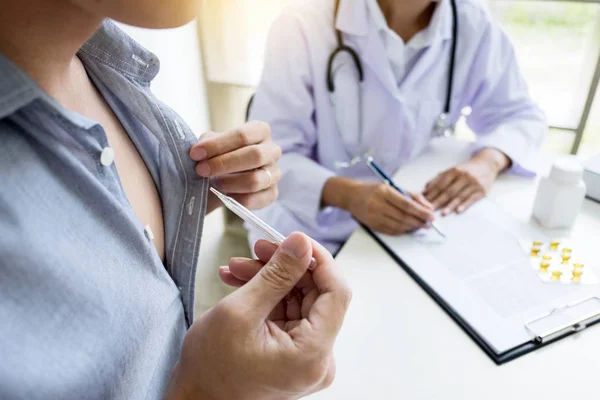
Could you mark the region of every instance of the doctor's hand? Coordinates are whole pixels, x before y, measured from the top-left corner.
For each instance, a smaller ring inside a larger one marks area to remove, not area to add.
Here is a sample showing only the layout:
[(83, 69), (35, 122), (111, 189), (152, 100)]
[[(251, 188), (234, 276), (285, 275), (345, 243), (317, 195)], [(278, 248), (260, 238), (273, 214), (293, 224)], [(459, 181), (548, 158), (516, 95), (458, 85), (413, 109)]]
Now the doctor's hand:
[[(198, 143), (193, 146), (190, 151), (190, 157), (197, 162), (196, 169), (197, 174), (211, 179), (211, 184), (224, 193), (232, 197), (245, 206), (251, 209), (258, 209), (263, 208), (275, 201), (278, 195), (277, 184), (281, 176), (277, 163), (281, 156), (281, 148), (271, 140), (271, 132), (268, 124), (261, 122), (253, 121), (224, 134), (210, 132), (202, 135)], [(209, 193), (207, 212), (214, 210), (221, 204), (212, 193)]]
[(485, 148), (477, 153), (469, 160), (440, 174), (427, 184), (423, 194), (433, 205), (435, 209), (442, 209), (442, 216), (455, 212), (459, 213), (463, 212), (476, 202), (487, 195), (500, 172), (510, 166), (510, 159), (497, 149)]
[[(293, 233), (280, 246), (264, 241), (256, 242), (255, 251), (259, 259), (233, 258), (228, 267), (221, 267), (219, 274), (226, 283), (240, 288), (225, 298), (199, 318), (187, 333), (179, 361), (174, 370), (166, 399), (181, 399), (230, 400), (295, 399), (320, 390), (331, 384), (335, 374), (335, 366), (332, 348), (342, 323), (351, 298), (351, 292), (332, 256), (321, 246), (303, 234)], [(317, 260), (318, 266), (313, 272), (307, 270), (312, 256)]]
[(391, 186), (381, 183), (367, 183), (340, 177), (333, 177), (328, 180), (324, 187), (322, 196), (323, 204), (341, 208), (350, 212), (358, 221), (379, 232), (390, 235), (398, 235), (421, 228), (426, 228), (429, 222), (434, 221), (433, 206), (420, 194), (411, 194), (413, 201), (400, 194)]

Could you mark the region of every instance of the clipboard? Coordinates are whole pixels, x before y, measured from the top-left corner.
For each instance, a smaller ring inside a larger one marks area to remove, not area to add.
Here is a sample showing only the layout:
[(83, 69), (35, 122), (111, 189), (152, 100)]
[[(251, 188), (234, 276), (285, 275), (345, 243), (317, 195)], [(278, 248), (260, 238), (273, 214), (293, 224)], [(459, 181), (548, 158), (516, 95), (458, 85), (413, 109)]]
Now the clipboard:
[(444, 310), (496, 365), (501, 365), (539, 349), (571, 335), (578, 333), (600, 322), (600, 298), (595, 296), (584, 298), (576, 302), (553, 309), (535, 319), (524, 322), (524, 329), (531, 335), (531, 340), (523, 344), (500, 353), (496, 352), (470, 324), (441, 296), (392, 250), (369, 228), (361, 224), (363, 228), (430, 297)]

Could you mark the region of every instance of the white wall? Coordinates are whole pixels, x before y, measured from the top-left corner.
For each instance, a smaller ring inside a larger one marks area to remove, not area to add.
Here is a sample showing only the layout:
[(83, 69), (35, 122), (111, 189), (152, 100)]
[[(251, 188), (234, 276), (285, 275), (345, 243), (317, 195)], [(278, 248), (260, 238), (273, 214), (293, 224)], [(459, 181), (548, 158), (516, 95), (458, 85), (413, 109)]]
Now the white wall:
[(199, 18), (204, 56), (206, 76), (208, 81), (221, 84), (241, 86), (254, 86), (258, 84), (262, 69), (268, 31), (272, 23), (290, 0), (204, 0), (200, 9)]
[(208, 117), (208, 103), (204, 83), (199, 42), (196, 22), (191, 22), (180, 28), (161, 30), (154, 30), (139, 28), (120, 24), (118, 25), (142, 45), (157, 55), (160, 60), (161, 68), (159, 74), (152, 83), (152, 90), (156, 96), (180, 114), (189, 125), (194, 132), (198, 135), (208, 130), (210, 125)]

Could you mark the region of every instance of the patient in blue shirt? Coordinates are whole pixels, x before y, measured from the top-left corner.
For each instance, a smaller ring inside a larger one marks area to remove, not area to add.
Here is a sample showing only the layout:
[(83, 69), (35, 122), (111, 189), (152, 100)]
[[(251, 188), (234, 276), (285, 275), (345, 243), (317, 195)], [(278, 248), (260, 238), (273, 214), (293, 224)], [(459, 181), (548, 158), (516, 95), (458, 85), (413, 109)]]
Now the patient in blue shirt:
[[(147, 28), (174, 27), (192, 20), (198, 6), (193, 0), (25, 0), (1, 2), (0, 26), (0, 399), (154, 399), (165, 398), (240, 399), (297, 398), (330, 385), (335, 369), (331, 350), (350, 300), (350, 291), (330, 255), (318, 244), (299, 232), (289, 236), (281, 246), (262, 241), (255, 245), (256, 260), (236, 258), (218, 272), (224, 283), (241, 288), (194, 321), (194, 277), (205, 214), (220, 206), (208, 190), (211, 184), (253, 210), (272, 203), (277, 195), (279, 147), (272, 142), (268, 125), (254, 121), (226, 133), (204, 135), (200, 142), (177, 115), (153, 96), (149, 86), (159, 69), (158, 58), (130, 39), (108, 17)], [(310, 257), (317, 258), (318, 268), (309, 272)]]

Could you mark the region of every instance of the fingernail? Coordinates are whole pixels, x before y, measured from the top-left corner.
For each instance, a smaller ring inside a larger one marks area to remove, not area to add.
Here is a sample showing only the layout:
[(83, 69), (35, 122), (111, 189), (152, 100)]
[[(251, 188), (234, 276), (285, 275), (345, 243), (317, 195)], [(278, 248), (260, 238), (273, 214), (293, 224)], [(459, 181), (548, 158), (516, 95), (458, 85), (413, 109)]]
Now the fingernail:
[(465, 208), (463, 206), (459, 206), (461, 207), (458, 207), (457, 211), (458, 213), (462, 213), (463, 212)]
[(222, 271), (226, 272), (230, 272), (229, 266), (221, 266), (218, 268)]
[(287, 255), (296, 260), (300, 260), (308, 251), (307, 247), (305, 243), (300, 237), (296, 235), (292, 235), (285, 239), (281, 246), (281, 250), (283, 250)]
[(204, 162), (197, 165), (196, 170), (198, 174), (199, 175), (204, 176), (206, 177), (210, 175), (211, 171), (211, 169), (208, 163)]
[(200, 161), (204, 160), (207, 156), (207, 152), (204, 148), (200, 147), (198, 147), (191, 150), (191, 158), (196, 161)]
[(445, 209), (442, 211), (442, 215), (444, 215), (444, 216), (449, 214), (450, 210), (449, 209)]
[(427, 219), (428, 222), (431, 222), (435, 220), (435, 215), (431, 214)]

